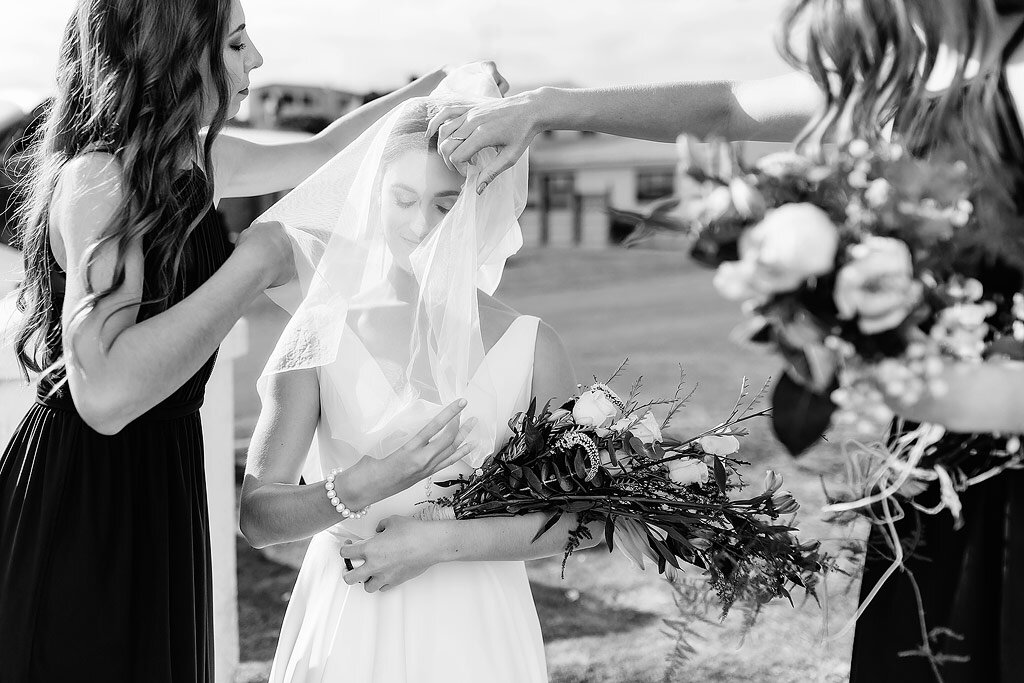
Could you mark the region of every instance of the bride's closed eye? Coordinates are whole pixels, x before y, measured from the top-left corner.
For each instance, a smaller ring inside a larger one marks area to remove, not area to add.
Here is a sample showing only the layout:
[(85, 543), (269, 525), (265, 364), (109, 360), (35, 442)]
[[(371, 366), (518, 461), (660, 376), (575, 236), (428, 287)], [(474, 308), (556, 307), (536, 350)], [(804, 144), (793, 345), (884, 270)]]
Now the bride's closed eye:
[(396, 187), (392, 191), (392, 199), (394, 204), (399, 207), (405, 209), (412, 207), (419, 202), (419, 197), (413, 192), (405, 188)]
[(434, 202), (435, 208), (442, 214), (446, 214), (451, 211), (458, 198), (459, 194), (447, 191), (438, 195), (435, 195)]

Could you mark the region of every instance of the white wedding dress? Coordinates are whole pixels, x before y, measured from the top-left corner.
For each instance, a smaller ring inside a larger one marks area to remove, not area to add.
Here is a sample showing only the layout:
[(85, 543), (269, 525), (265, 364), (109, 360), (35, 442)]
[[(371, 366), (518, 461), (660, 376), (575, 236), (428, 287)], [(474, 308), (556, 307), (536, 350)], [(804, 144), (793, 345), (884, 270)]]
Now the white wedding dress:
[[(523, 562), (453, 562), (434, 565), (421, 575), (387, 592), (368, 594), (361, 585), (349, 586), (342, 579), (344, 564), (337, 551), (346, 539), (360, 540), (372, 536), (379, 521), (393, 515), (414, 516), (422, 507), (416, 503), (449, 494), (449, 490), (431, 484), (471, 472), (476, 463), (463, 461), (396, 495), (372, 506), (364, 519), (344, 522), (312, 537), (286, 613), (270, 679), (272, 683), (352, 682), (357, 683), (529, 683), (548, 681), (540, 626)], [(492, 423), (497, 436), (489, 452), (495, 452), (511, 436), (507, 424), (511, 417), (527, 408), (531, 397), (538, 318), (518, 316), (487, 354), (468, 385), (465, 416)], [(324, 417), (339, 409), (336, 391), (322, 391), (321, 421), (316, 440), (320, 479), (333, 468), (350, 466), (360, 457), (359, 434), (345, 440), (345, 430), (325, 428)], [(387, 394), (389, 381), (380, 366), (370, 361), (351, 386), (358, 397)], [(407, 432), (401, 423), (422, 424), (424, 414), (435, 412), (439, 406), (423, 403), (396, 417), (385, 429), (401, 436)], [(338, 357), (367, 352), (354, 336), (347, 336)], [(332, 424), (345, 423), (334, 413)], [(321, 371), (321, 381), (331, 381)]]

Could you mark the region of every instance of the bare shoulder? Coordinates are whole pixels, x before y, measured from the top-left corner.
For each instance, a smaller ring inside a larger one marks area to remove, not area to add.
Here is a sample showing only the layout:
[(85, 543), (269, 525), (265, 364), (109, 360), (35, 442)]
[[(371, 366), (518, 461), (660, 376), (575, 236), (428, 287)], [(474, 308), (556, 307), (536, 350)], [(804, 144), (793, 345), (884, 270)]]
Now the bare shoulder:
[(60, 171), (50, 205), (51, 229), (60, 234), (67, 246), (73, 249), (76, 242), (80, 247), (91, 242), (108, 224), (120, 205), (123, 197), (122, 172), (119, 161), (111, 154), (96, 151), (80, 155), (68, 161)]
[(552, 326), (541, 320), (538, 326), (534, 358), (533, 390), (534, 396), (564, 400), (570, 397), (576, 386), (576, 379), (572, 361), (561, 337)]
[(556, 356), (561, 357), (567, 355), (564, 342), (556, 330), (551, 325), (540, 319), (538, 327), (536, 347), (538, 355), (543, 354), (547, 356)]
[(514, 319), (520, 315), (518, 311), (492, 296), (487, 294), (477, 289), (478, 301), (481, 308), (486, 308), (501, 312), (506, 314)]
[(84, 196), (120, 195), (122, 172), (120, 163), (114, 155), (105, 152), (96, 151), (82, 154), (68, 161), (60, 170), (54, 199), (66, 202), (79, 200)]

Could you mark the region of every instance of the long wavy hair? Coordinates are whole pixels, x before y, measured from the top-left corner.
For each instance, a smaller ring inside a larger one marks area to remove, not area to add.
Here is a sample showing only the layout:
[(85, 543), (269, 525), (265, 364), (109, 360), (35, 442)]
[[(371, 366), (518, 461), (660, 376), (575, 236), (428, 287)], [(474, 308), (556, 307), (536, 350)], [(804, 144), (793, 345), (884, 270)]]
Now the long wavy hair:
[[(93, 149), (113, 154), (119, 165), (123, 199), (111, 222), (85, 254), (86, 297), (71, 322), (82, 320), (125, 282), (125, 263), (131, 244), (145, 244), (147, 268), (155, 264), (156, 286), (147, 291), (148, 303), (164, 305), (176, 282), (187, 237), (202, 218), (174, 196), (173, 185), (183, 162), (202, 152), (207, 181), (203, 206), (210, 207), (213, 198), (211, 148), (226, 119), (231, 98), (222, 52), (230, 18), (230, 0), (81, 0), (65, 28), (57, 72), (57, 91), (31, 149), (28, 175), (21, 181), (17, 239), (25, 260), (25, 277), (19, 290), (18, 306), (24, 318), (15, 340), (16, 356), (26, 375), (48, 370), (61, 363), (61, 311), (53, 305), (53, 276), (56, 265), (49, 246), (49, 209), (59, 175), (66, 162)], [(106, 287), (95, 287), (91, 279), (98, 256), (113, 251), (116, 257), (112, 283)], [(209, 131), (202, 145), (199, 131), (208, 122)], [(204, 112), (216, 111), (211, 122), (204, 121)]]
[[(1005, 14), (1024, 11), (1022, 0), (794, 0), (784, 15), (779, 50), (792, 65), (809, 73), (825, 95), (825, 106), (804, 130), (797, 144), (807, 151), (818, 152), (825, 140), (841, 144), (859, 138), (874, 143), (883, 138), (888, 124), (903, 143), (919, 154), (940, 153), (963, 160), (976, 172), (978, 229), (964, 235), (978, 262), (1004, 258), (1024, 269), (1024, 232), (1020, 228), (1024, 207), (1020, 194), (1024, 186), (1024, 142), (1012, 101), (1001, 92), (1003, 63), (983, 61), (976, 72), (970, 58), (994, 54), (997, 24)], [(940, 92), (930, 92), (925, 85), (939, 66), (942, 48), (957, 56), (940, 67), (952, 72), (941, 74), (949, 85)]]
[[(987, 50), (995, 31), (996, 11), (992, 0), (957, 0), (949, 3), (932, 0), (794, 0), (784, 13), (778, 49), (792, 66), (808, 72), (825, 94), (825, 106), (800, 137), (802, 143), (819, 144), (827, 138), (841, 143), (857, 137), (874, 143), (882, 136), (884, 128), (900, 114), (918, 112), (931, 107), (948, 111), (968, 80), (968, 58)], [(959, 55), (948, 88), (940, 94), (928, 94), (925, 85), (935, 69), (941, 45), (949, 48)], [(911, 123), (902, 133), (927, 142), (932, 131), (918, 129)]]

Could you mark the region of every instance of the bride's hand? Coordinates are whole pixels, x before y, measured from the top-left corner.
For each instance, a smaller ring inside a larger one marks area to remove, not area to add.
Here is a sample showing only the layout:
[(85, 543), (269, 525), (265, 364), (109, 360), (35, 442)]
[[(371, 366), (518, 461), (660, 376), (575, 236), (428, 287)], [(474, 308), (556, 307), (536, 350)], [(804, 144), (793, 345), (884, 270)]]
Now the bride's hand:
[(364, 492), (364, 496), (370, 503), (385, 499), (408, 488), (439, 471), (451, 465), (472, 452), (475, 444), (465, 441), (477, 421), (473, 417), (460, 426), (459, 416), (467, 404), (460, 399), (445, 408), (402, 447), (384, 458), (363, 457), (344, 474), (350, 479), (352, 489)]
[(442, 561), (439, 534), (433, 532), (441, 529), (437, 522), (426, 522), (399, 516), (392, 516), (380, 521), (376, 535), (364, 541), (356, 542), (346, 542), (338, 552), (343, 559), (362, 561), (362, 564), (343, 574), (343, 579), (348, 586), (363, 582), (366, 592), (386, 591), (420, 575), (431, 566)]

